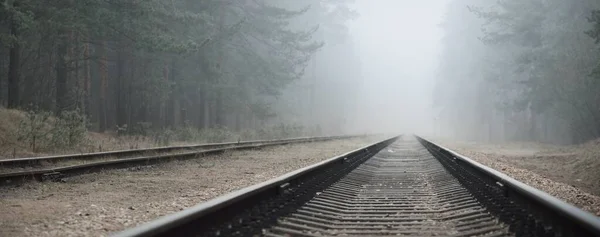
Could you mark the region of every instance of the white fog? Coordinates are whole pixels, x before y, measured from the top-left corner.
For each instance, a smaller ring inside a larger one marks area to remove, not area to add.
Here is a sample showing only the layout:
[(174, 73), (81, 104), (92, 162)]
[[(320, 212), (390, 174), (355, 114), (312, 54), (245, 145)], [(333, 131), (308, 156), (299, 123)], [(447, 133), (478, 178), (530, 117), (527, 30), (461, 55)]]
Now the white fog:
[(600, 0), (0, 0), (0, 236), (355, 236), (600, 236), (600, 163)]
[(435, 114), (432, 104), (433, 87), (439, 63), (438, 58), (440, 54), (442, 34), (442, 30), (439, 26), (443, 19), (446, 1), (438, 0), (416, 1), (375, 0), (377, 1), (357, 1), (355, 7), (361, 16), (350, 24), (350, 31), (362, 63), (362, 74), (364, 81), (362, 89), (361, 118), (366, 128), (379, 132), (428, 134), (432, 133), (434, 125), (433, 120)]

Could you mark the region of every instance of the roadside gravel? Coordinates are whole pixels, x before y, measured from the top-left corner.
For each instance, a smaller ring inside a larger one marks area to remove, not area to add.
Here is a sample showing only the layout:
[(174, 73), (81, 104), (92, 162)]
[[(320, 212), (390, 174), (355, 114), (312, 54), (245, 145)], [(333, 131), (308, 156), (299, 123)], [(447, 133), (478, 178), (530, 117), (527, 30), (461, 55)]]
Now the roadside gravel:
[(295, 144), (250, 151), (234, 151), (221, 155), (186, 161), (175, 161), (167, 164), (139, 169), (114, 170), (68, 178), (65, 183), (29, 183), (24, 186), (13, 188), (4, 187), (0, 188), (0, 236), (104, 236), (155, 219), (160, 216), (172, 213), (235, 190), (276, 177), (283, 174), (383, 139), (383, 137), (371, 137), (321, 142), (309, 144)]

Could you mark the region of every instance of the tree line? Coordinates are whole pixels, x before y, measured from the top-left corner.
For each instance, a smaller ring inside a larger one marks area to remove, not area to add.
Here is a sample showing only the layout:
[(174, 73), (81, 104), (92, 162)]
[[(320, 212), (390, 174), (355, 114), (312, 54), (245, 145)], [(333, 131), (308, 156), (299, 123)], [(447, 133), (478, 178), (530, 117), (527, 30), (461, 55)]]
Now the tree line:
[(259, 127), (276, 115), (271, 102), (291, 83), (306, 75), (306, 70), (315, 53), (326, 43), (322, 31), (338, 26), (353, 16), (347, 5), (351, 1), (341, 0), (326, 2), (316, 0), (304, 1), (247, 0), (233, 1), (211, 0), (52, 0), (3, 0), (0, 4), (0, 103), (6, 107), (32, 110), (51, 111), (57, 116), (69, 111), (76, 111), (87, 118), (89, 128), (100, 132), (115, 128), (129, 126), (128, 131), (185, 126), (200, 128), (214, 128), (225, 127), (236, 130)]
[(592, 0), (572, 1), (550, 0), (510, 0), (490, 1), (454, 0), (449, 4), (443, 27), (445, 33), (444, 46), (435, 94), (440, 123), (444, 123), (445, 127), (452, 130), (449, 135), (478, 140), (497, 141), (517, 140), (562, 143), (579, 143), (600, 137), (600, 53), (598, 45), (600, 41), (600, 10), (600, 2)]

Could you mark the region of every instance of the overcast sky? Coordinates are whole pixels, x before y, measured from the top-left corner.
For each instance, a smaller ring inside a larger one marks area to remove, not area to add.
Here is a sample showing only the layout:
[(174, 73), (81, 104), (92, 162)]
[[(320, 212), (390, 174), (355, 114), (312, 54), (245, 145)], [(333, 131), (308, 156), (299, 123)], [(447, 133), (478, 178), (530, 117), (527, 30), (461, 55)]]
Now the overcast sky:
[(362, 62), (365, 81), (364, 88), (369, 106), (369, 114), (373, 114), (376, 119), (372, 126), (376, 129), (392, 129), (404, 133), (429, 133), (432, 128), (431, 124), (432, 114), (431, 103), (434, 75), (438, 65), (437, 58), (440, 53), (440, 42), (443, 35), (439, 25), (443, 19), (444, 10), (447, 0), (425, 0), (421, 1), (399, 0), (357, 0), (355, 7), (360, 12), (360, 17), (350, 25), (351, 33)]

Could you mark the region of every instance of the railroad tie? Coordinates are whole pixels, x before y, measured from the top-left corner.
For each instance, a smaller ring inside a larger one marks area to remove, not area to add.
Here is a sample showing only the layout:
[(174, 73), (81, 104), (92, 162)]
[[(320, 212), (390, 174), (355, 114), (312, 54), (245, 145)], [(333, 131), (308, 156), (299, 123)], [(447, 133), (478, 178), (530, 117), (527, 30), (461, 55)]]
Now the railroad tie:
[(415, 140), (398, 141), (380, 152), (291, 214), (280, 218), (276, 224), (264, 230), (263, 235), (270, 236), (367, 236), (382, 235), (405, 236), (512, 236), (507, 227), (490, 214), (486, 210), (427, 150)]

